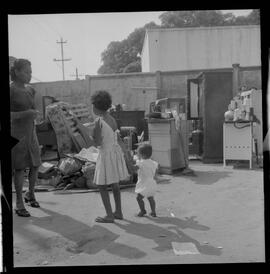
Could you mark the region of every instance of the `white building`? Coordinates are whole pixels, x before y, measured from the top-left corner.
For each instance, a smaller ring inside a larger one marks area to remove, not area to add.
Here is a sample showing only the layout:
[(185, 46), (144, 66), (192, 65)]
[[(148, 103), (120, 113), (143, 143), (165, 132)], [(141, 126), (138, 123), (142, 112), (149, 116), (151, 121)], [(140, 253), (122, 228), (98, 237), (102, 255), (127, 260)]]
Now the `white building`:
[(261, 53), (260, 26), (256, 25), (247, 25), (245, 26), (206, 27), (186, 28), (152, 29), (147, 29), (146, 32), (141, 56), (142, 64), (142, 72), (168, 71), (179, 70), (207, 69), (226, 68), (231, 68), (233, 63), (239, 63), (241, 67), (252, 66), (261, 66)]

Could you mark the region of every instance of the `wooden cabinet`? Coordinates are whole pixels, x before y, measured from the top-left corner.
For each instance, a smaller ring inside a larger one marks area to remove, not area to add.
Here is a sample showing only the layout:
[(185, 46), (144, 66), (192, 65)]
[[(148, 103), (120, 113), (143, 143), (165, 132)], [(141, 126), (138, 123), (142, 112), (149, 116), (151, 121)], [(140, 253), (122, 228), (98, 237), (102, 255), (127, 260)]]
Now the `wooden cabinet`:
[(187, 153), (187, 142), (181, 138), (179, 133), (176, 129), (175, 123), (175, 119), (148, 119), (149, 141), (153, 148), (152, 159), (158, 162), (160, 167), (159, 171), (162, 173), (171, 174), (175, 170), (187, 167), (186, 166), (188, 156)]

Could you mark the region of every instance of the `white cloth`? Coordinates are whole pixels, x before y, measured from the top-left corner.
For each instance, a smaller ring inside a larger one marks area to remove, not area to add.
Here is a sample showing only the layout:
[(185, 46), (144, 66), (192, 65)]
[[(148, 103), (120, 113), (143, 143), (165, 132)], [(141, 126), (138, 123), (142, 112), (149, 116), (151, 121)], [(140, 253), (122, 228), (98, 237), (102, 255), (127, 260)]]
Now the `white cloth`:
[(101, 134), (102, 142), (99, 148), (99, 152), (96, 164), (95, 172), (94, 177), (94, 183), (98, 185), (108, 185), (113, 183), (117, 183), (121, 181), (126, 180), (129, 176), (126, 164), (122, 150), (117, 141), (117, 131), (113, 131), (113, 130), (103, 119), (99, 119), (101, 120)]
[(74, 155), (74, 157), (75, 157), (84, 161), (96, 162), (98, 157), (99, 150), (96, 148), (92, 146), (88, 148), (83, 148), (79, 153)]
[(136, 165), (139, 167), (138, 172), (138, 179), (135, 190), (135, 193), (138, 193), (146, 197), (154, 196), (156, 191), (157, 185), (156, 180), (155, 182), (154, 178), (158, 165), (158, 163), (150, 159), (142, 159), (136, 161)]

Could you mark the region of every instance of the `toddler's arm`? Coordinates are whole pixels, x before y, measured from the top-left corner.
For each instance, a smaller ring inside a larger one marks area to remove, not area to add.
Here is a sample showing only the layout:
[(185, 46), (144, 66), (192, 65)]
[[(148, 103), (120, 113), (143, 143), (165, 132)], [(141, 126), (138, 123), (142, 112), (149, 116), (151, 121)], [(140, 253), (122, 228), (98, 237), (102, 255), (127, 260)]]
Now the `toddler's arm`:
[(155, 179), (157, 182), (158, 177), (158, 173), (159, 165), (156, 161), (156, 169), (154, 177), (154, 181)]

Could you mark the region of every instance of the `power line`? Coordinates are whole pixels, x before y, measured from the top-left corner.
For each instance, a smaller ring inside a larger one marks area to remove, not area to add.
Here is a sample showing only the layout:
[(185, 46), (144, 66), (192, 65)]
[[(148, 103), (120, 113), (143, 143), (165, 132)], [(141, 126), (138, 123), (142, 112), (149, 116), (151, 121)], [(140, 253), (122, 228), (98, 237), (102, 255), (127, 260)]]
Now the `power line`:
[[(46, 36), (51, 36), (47, 34), (49, 33), (37, 22), (32, 19), (34, 18), (28, 17), (24, 17), (31, 25), (32, 28), (34, 22), (34, 25), (37, 29), (40, 34), (40, 31), (42, 28), (43, 32), (44, 34), (45, 32)], [(52, 46), (46, 39), (45, 40), (43, 35), (40, 35), (43, 41), (49, 45), (50, 46)], [(41, 26), (39, 27), (39, 29), (37, 25)], [(31, 20), (32, 22), (29, 21)]]
[(62, 37), (61, 36), (61, 40), (60, 42), (58, 41), (55, 43), (59, 43), (61, 46), (61, 59), (55, 59), (54, 57), (54, 61), (60, 61), (62, 62), (62, 66), (63, 80), (65, 80), (64, 66), (64, 62), (66, 61), (70, 61), (71, 59), (72, 58), (66, 59), (64, 59), (63, 44), (66, 43), (67, 43), (67, 41), (63, 41)]
[[(36, 24), (33, 19), (32, 17), (27, 17), (23, 16), (22, 19), (23, 17), (26, 21), (24, 22), (26, 23), (32, 27), (33, 25), (33, 23), (41, 37), (43, 41), (49, 45), (49, 47), (46, 47), (46, 50), (48, 50), (48, 48), (53, 56), (55, 53), (52, 49), (52, 44), (50, 44), (45, 38), (44, 40), (44, 35), (41, 34), (40, 30), (47, 36), (48, 36), (48, 32), (39, 24)], [(25, 31), (24, 33), (29, 37), (35, 42), (37, 41), (33, 38), (36, 36), (31, 36)], [(57, 68), (61, 70), (62, 70), (61, 66), (57, 63), (55, 61), (55, 65), (57, 65)], [(39, 25), (40, 27), (37, 26)], [(40, 79), (35, 79), (38, 80)]]
[(76, 66), (76, 74), (74, 75), (69, 75), (72, 77), (76, 77), (76, 80), (79, 80), (79, 76), (85, 76), (85, 74), (78, 74), (78, 70)]
[[(45, 49), (49, 50), (47, 49), (49, 48), (52, 54), (54, 55), (56, 53), (52, 51), (52, 44), (51, 44), (46, 40), (45, 40), (43, 35), (41, 34), (40, 30), (41, 29), (37, 27), (37, 24), (34, 24), (43, 41), (49, 45), (50, 46)], [(30, 18), (26, 17), (22, 17), (25, 18), (27, 21), (27, 23), (31, 24), (31, 28), (33, 25), (32, 23), (33, 21), (34, 22), (31, 17), (31, 22), (29, 20)], [(34, 37), (29, 35), (27, 32), (25, 32), (29, 38), (30, 36), (34, 41)], [(43, 31), (44, 33), (44, 28)], [(46, 33), (47, 35), (47, 32)]]
[(61, 36), (61, 35), (56, 29), (52, 28), (50, 24), (49, 25), (47, 20), (46, 22), (46, 26), (50, 28), (49, 29), (56, 33), (60, 38)]
[[(44, 30), (45, 30), (46, 33), (48, 33), (48, 31), (47, 31), (49, 28), (49, 30), (54, 32), (55, 33), (57, 34), (55, 35), (61, 37), (61, 34), (58, 33), (58, 31), (56, 31), (50, 27), (47, 26), (49, 26), (47, 22), (45, 25), (44, 25), (39, 21), (30, 16), (28, 18), (32, 20), (32, 22), (36, 23), (37, 24)], [(46, 31), (44, 27), (45, 26), (47, 27), (47, 29), (47, 30)]]
[(54, 63), (56, 64), (58, 68), (62, 70), (62, 68), (58, 63)]

